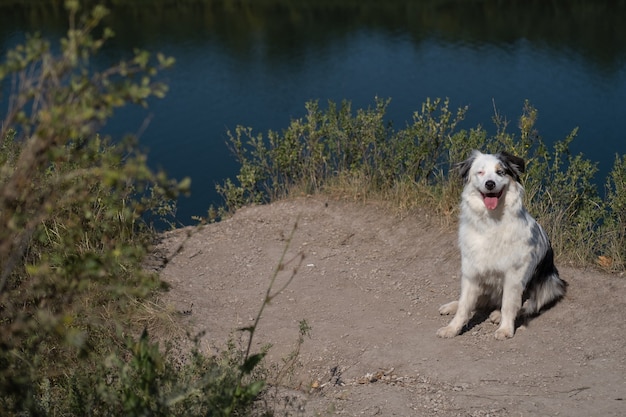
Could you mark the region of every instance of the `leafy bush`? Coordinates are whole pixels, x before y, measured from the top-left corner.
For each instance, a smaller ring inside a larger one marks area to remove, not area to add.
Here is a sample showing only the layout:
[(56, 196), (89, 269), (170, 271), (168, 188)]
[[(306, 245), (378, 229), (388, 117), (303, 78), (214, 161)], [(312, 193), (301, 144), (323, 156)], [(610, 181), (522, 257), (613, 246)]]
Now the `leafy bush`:
[(372, 191), (392, 186), (399, 181), (430, 181), (435, 177), (444, 147), (457, 123), (463, 119), (465, 110), (460, 109), (455, 116), (448, 110), (448, 101), (425, 102), (421, 112), (415, 112), (413, 124), (397, 133), (383, 120), (390, 100), (376, 99), (375, 108), (361, 109), (353, 116), (350, 103), (345, 101), (339, 106), (330, 101), (327, 111), (321, 111), (318, 102), (306, 103), (307, 118), (293, 120), (288, 128), (281, 134), (270, 131), (266, 140), (262, 135), (253, 135), (251, 128), (237, 127), (234, 133), (228, 132), (232, 149), (241, 166), (238, 186), (228, 179), (218, 190), (225, 198), (227, 208), (233, 209), (246, 204), (257, 203), (284, 196), (295, 186), (307, 192), (318, 192), (337, 178), (361, 178), (368, 189)]
[(225, 416), (246, 414), (263, 386), (263, 380), (253, 380), (249, 369), (242, 370), (242, 365), (246, 360), (241, 352), (233, 345), (219, 356), (207, 356), (200, 351), (197, 337), (189, 357), (184, 361), (176, 360), (177, 354), (169, 348), (160, 349), (159, 344), (150, 341), (146, 330), (136, 341), (128, 337), (124, 345), (101, 358), (101, 362), (95, 363), (89, 373), (79, 369), (69, 370), (57, 382), (50, 378), (44, 378), (38, 390), (38, 413), (45, 415), (69, 414), (79, 416), (188, 416)]
[(600, 230), (601, 235), (599, 251), (603, 254), (599, 259), (602, 266), (608, 269), (618, 270), (623, 269), (626, 264), (626, 155), (622, 155), (621, 157), (617, 156), (612, 170), (607, 180), (607, 193), (606, 204), (608, 211), (602, 219), (604, 221)]
[(159, 70), (172, 64), (172, 60), (161, 56), (154, 65), (146, 53), (140, 52), (130, 61), (97, 73), (90, 72), (89, 59), (113, 33), (105, 30), (100, 38), (93, 37), (92, 32), (107, 12), (103, 7), (97, 7), (76, 26), (78, 3), (69, 1), (70, 27), (57, 55), (46, 40), (34, 35), (8, 53), (5, 61), (0, 67), (0, 78), (5, 86), (11, 85), (8, 112), (1, 126), (0, 215), (0, 388), (0, 407), (8, 413), (26, 411), (35, 414), (44, 413), (42, 390), (52, 392), (58, 389), (66, 369), (97, 362), (98, 335), (105, 338), (115, 331), (115, 324), (102, 319), (109, 311), (122, 310), (128, 297), (142, 297), (160, 285), (157, 279), (142, 272), (140, 267), (151, 235), (141, 216), (179, 191), (179, 185), (163, 176), (149, 171), (144, 156), (136, 152), (128, 140), (116, 144), (94, 133), (116, 109), (129, 102), (144, 104), (150, 96), (160, 97), (166, 92), (165, 86), (152, 80)]
[(600, 195), (595, 182), (596, 164), (580, 155), (572, 155), (569, 148), (576, 135), (577, 129), (549, 149), (534, 128), (539, 112), (526, 101), (519, 120), (519, 135), (507, 132), (508, 122), (496, 110), (493, 120), (497, 131), (492, 136), (481, 126), (468, 130), (456, 129), (466, 114), (467, 106), (451, 112), (448, 100), (427, 100), (404, 129), (395, 130), (384, 118), (389, 101), (376, 99), (374, 107), (352, 113), (350, 102), (344, 101), (339, 107), (331, 101), (323, 112), (317, 102), (306, 103), (306, 117), (294, 120), (282, 133), (254, 134), (251, 128), (237, 127), (234, 133), (229, 132), (231, 146), (241, 166), (238, 183), (228, 180), (217, 189), (225, 198), (227, 211), (233, 211), (243, 205), (264, 202), (296, 192), (332, 192), (359, 198), (373, 197), (392, 201), (402, 209), (428, 206), (449, 218), (456, 212), (462, 184), (456, 175), (451, 175), (454, 165), (467, 157), (472, 149), (494, 152), (506, 150), (527, 160), (527, 171), (523, 177), (528, 208), (546, 228), (553, 241), (556, 253), (563, 260), (582, 265), (599, 262), (604, 269), (619, 270), (626, 268), (626, 241), (624, 235), (625, 175), (624, 160), (618, 158), (609, 178), (606, 199)]
[(78, 415), (82, 416), (117, 415), (231, 415), (245, 411), (263, 385), (250, 377), (251, 360), (230, 349), (223, 358), (206, 357), (194, 348), (189, 361), (180, 363), (178, 356), (150, 341), (146, 330), (137, 340), (130, 336), (143, 324), (133, 317), (138, 305), (162, 285), (156, 276), (144, 271), (141, 264), (155, 237), (150, 221), (171, 213), (172, 199), (189, 188), (188, 179), (178, 183), (148, 169), (145, 156), (137, 151), (131, 138), (115, 142), (96, 133), (116, 109), (130, 103), (145, 105), (150, 97), (162, 97), (168, 88), (155, 80), (160, 71), (174, 64), (172, 58), (137, 51), (134, 57), (101, 71), (94, 71), (89, 60), (113, 34), (105, 28), (97, 38), (93, 33), (108, 10), (98, 5), (86, 17), (78, 18), (78, 1), (67, 1), (70, 27), (56, 52), (49, 42), (36, 35), (29, 38), (10, 52), (0, 68), (2, 86), (11, 86), (8, 112), (0, 128), (0, 405), (3, 415)]

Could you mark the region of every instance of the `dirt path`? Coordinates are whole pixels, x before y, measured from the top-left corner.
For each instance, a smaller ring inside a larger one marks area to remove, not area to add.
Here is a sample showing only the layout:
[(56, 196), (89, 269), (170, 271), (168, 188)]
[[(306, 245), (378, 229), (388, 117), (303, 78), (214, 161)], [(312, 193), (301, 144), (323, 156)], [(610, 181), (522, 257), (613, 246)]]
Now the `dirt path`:
[[(167, 234), (163, 246), (170, 254), (181, 248), (161, 272), (162, 278), (173, 286), (165, 296), (166, 303), (179, 311), (191, 310), (182, 320), (195, 329), (206, 331), (205, 342), (211, 346), (221, 346), (236, 328), (251, 325), (294, 224), (299, 219), (286, 260), (303, 251), (305, 258), (293, 281), (264, 311), (255, 340), (256, 351), (269, 342), (268, 364), (281, 364), (296, 345), (300, 320), (305, 319), (312, 329), (302, 345), (296, 369), (281, 381), (283, 387), (273, 403), (278, 415), (415, 416), (626, 416), (626, 277), (558, 265), (563, 278), (570, 284), (567, 299), (517, 331), (515, 338), (502, 342), (494, 339), (495, 324), (479, 321), (461, 336), (448, 340), (436, 338), (435, 331), (450, 319), (438, 315), (437, 306), (458, 297), (460, 261), (454, 230), (445, 231), (425, 215), (395, 216), (379, 205), (326, 201), (320, 197), (289, 200), (242, 210), (229, 220), (199, 228), (180, 230)], [(290, 274), (291, 265), (279, 274), (275, 288), (281, 287)]]

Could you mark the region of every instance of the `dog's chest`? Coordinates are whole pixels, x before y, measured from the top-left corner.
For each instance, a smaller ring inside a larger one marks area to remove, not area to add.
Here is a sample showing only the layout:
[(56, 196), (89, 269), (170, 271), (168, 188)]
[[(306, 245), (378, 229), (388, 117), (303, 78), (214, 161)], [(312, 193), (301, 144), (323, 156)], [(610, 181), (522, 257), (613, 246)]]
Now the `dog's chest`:
[(469, 224), (462, 222), (459, 231), (459, 245), (464, 258), (478, 265), (500, 265), (506, 268), (521, 261), (528, 254), (529, 248), (530, 231), (528, 227), (520, 227), (519, 222), (500, 222)]

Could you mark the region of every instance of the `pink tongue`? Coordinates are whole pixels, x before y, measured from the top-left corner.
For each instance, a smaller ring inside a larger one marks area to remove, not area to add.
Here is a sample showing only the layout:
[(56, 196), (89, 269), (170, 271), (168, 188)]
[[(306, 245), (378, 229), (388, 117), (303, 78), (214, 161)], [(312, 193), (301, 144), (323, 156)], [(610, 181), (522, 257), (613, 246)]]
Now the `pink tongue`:
[(492, 210), (493, 210), (497, 207), (498, 203), (498, 197), (491, 197), (485, 196), (484, 199), (484, 203), (487, 209)]

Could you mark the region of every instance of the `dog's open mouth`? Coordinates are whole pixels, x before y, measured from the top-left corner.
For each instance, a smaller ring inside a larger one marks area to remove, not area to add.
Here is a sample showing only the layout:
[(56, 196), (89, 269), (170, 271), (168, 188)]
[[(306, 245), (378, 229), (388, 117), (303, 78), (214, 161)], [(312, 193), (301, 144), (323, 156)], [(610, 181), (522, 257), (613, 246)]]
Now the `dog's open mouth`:
[(496, 209), (498, 205), (500, 197), (501, 197), (503, 193), (503, 189), (498, 193), (481, 193), (485, 205), (487, 209), (492, 210)]

